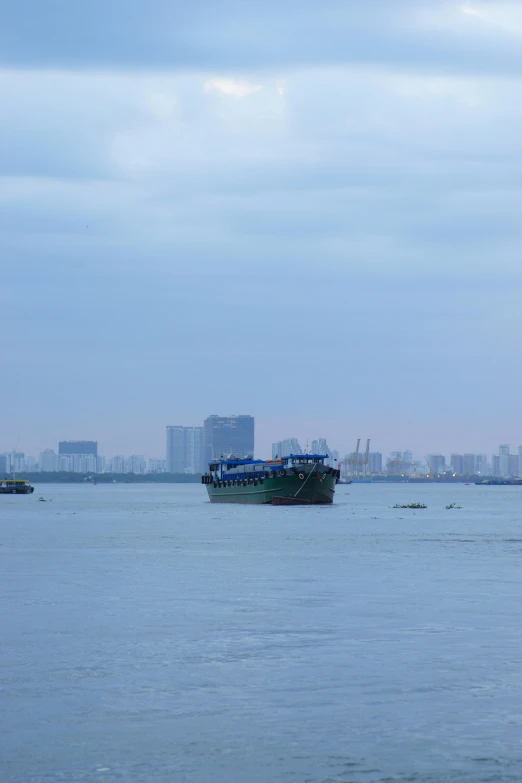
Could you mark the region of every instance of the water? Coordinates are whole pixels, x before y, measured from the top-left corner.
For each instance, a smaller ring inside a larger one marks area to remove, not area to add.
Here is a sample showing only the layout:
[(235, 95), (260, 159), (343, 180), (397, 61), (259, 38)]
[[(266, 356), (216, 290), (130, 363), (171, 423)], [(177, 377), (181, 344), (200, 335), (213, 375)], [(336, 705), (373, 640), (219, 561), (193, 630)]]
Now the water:
[[(99, 783), (151, 781), (203, 783), (366, 783), (400, 781), (424, 783), (522, 781), (521, 712), (522, 487), (367, 485), (339, 486), (335, 506), (305, 508), (210, 505), (200, 485), (38, 485), (34, 496), (0, 497), (0, 699), (0, 780), (4, 783)], [(424, 511), (392, 510), (394, 502), (427, 502)], [(464, 508), (444, 509), (452, 501)]]

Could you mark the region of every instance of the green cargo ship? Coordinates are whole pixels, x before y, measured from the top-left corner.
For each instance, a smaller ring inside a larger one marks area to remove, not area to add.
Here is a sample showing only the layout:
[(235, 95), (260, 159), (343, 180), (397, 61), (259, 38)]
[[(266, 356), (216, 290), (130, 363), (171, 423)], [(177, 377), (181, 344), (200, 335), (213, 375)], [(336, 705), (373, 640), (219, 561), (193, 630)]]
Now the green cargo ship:
[(289, 505), (332, 504), (336, 486), (340, 473), (338, 469), (325, 465), (328, 455), (300, 454), (287, 456), (282, 459), (268, 461), (249, 459), (239, 459), (232, 457), (214, 461), (209, 464), (209, 472), (202, 476), (202, 483), (206, 485), (210, 501), (214, 502)]

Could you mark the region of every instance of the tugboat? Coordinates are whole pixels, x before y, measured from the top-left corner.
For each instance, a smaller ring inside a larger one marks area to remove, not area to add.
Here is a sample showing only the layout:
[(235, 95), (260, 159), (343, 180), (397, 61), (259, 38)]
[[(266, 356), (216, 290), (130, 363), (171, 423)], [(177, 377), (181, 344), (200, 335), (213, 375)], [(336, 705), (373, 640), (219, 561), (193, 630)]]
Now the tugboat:
[(210, 501), (215, 502), (284, 505), (298, 505), (331, 504), (334, 498), (335, 486), (340, 476), (340, 470), (324, 464), (329, 455), (311, 454), (293, 454), (281, 459), (264, 461), (251, 458), (239, 459), (232, 456), (211, 462), (207, 473), (202, 476), (202, 483), (206, 485)]
[(4, 479), (0, 481), (0, 494), (30, 494), (34, 492), (34, 487), (25, 479)]

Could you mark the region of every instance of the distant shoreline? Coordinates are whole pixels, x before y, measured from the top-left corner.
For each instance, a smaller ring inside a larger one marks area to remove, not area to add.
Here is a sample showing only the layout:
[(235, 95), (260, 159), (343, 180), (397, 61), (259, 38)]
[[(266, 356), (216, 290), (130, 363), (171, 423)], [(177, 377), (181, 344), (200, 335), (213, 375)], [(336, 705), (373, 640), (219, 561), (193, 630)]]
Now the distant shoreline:
[[(111, 473), (95, 474), (91, 473), (83, 474), (67, 472), (24, 472), (9, 475), (10, 478), (27, 479), (31, 484), (48, 483), (66, 484), (73, 483), (111, 484), (116, 483), (185, 483), (189, 484), (200, 483), (202, 474), (178, 474), (168, 473), (146, 474), (115, 474)], [(493, 481), (496, 477), (477, 476), (463, 477), (465, 476), (424, 477), (415, 479), (398, 475), (391, 475), (387, 476), (374, 476), (370, 481), (353, 479), (353, 484), (361, 483), (368, 484), (397, 483), (420, 484), (444, 484), (471, 483), (488, 478)]]
[(27, 479), (31, 484), (46, 483), (61, 483), (65, 484), (72, 483), (112, 484), (117, 483), (201, 483), (201, 474), (172, 474), (168, 473), (148, 474), (115, 474), (109, 473), (97, 474), (89, 473), (85, 474), (66, 472), (20, 472), (22, 473), (11, 474), (10, 478)]

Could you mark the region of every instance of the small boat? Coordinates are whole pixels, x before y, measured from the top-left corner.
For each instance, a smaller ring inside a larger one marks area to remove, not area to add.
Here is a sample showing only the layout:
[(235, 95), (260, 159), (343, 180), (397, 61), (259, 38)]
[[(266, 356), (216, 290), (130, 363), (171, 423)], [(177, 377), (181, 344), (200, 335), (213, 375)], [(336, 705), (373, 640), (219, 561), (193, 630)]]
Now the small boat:
[(0, 481), (0, 494), (30, 494), (34, 492), (34, 487), (29, 484), (28, 480), (24, 479), (4, 479)]

